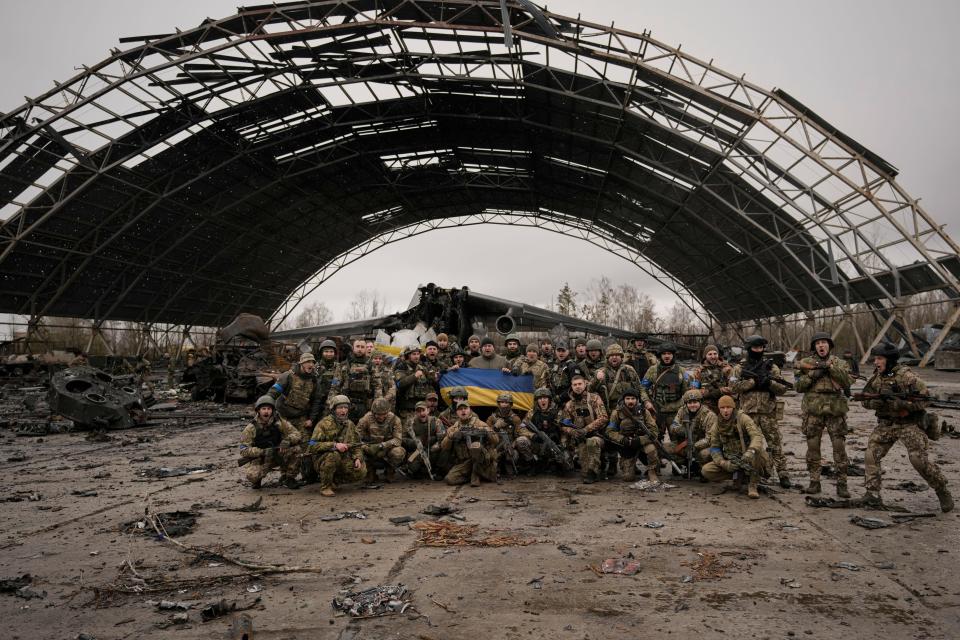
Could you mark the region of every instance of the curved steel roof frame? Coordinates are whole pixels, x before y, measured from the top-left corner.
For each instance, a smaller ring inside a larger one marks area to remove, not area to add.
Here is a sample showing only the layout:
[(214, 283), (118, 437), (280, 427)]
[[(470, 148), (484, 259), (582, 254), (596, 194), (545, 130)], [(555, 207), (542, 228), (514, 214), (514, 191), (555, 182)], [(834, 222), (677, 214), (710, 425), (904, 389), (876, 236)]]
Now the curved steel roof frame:
[(606, 249), (621, 248), (690, 306), (723, 323), (889, 299), (936, 288), (960, 298), (960, 248), (895, 181), (896, 170), (781, 90), (765, 90), (649, 37), (543, 11), (525, 1), (342, 0), (249, 7), (186, 32), (125, 40), (143, 43), (119, 52), (0, 119), (0, 312), (218, 326), (242, 310), (282, 319), (302, 296), (348, 256), (360, 256), (415, 229), (518, 219), (575, 231)]

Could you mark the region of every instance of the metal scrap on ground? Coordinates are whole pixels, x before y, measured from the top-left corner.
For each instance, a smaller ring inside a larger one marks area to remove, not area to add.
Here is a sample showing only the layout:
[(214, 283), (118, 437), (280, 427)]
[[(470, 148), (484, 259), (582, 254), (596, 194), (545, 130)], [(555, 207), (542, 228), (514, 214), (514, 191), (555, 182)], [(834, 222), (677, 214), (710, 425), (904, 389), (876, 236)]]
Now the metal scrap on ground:
[(478, 546), (487, 547), (524, 546), (540, 542), (540, 540), (525, 538), (512, 534), (499, 534), (493, 530), (489, 532), (478, 532), (478, 525), (461, 525), (449, 522), (434, 522), (418, 521), (410, 526), (420, 532), (418, 542), (426, 546), (442, 547), (449, 546)]
[(376, 617), (405, 612), (411, 606), (409, 593), (403, 584), (373, 587), (359, 592), (342, 592), (334, 598), (332, 604), (334, 608), (351, 616), (361, 618)]

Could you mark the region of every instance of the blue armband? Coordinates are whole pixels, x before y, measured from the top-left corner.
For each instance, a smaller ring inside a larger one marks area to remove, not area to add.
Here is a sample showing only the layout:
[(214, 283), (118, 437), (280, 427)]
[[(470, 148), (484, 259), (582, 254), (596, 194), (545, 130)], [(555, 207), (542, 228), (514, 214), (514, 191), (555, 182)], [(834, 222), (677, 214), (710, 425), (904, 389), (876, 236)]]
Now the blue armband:
[(615, 431), (619, 432), (620, 428), (619, 425), (611, 421), (611, 422), (608, 423), (607, 428), (612, 429)]
[(332, 378), (331, 381), (331, 386), (336, 385), (338, 385), (340, 382), (338, 378)]
[(709, 449), (710, 454), (711, 453), (722, 453), (722, 448), (717, 447), (713, 447)]
[(316, 445), (316, 441), (311, 439), (312, 440), (309, 440), (307, 444), (310, 446), (312, 446)]
[(652, 382), (645, 378), (641, 381), (641, 386), (648, 389), (652, 386)]
[(565, 426), (573, 427), (574, 425), (571, 419), (567, 418), (563, 420), (561, 424)]
[(695, 379), (691, 381), (690, 382), (690, 387), (693, 389), (700, 389), (701, 387), (701, 382)]
[(270, 388), (277, 391), (281, 394), (283, 394), (283, 387), (278, 383), (276, 383)]
[(244, 444), (241, 444), (240, 446), (240, 450), (242, 451), (248, 448), (248, 446)]

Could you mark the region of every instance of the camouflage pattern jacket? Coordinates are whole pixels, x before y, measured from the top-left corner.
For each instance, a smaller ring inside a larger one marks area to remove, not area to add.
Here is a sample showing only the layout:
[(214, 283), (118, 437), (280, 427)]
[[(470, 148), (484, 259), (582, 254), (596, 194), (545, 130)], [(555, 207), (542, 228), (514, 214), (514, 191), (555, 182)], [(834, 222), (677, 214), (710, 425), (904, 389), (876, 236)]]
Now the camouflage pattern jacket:
[(755, 450), (758, 454), (762, 454), (766, 447), (766, 442), (759, 428), (751, 418), (740, 410), (735, 410), (727, 420), (718, 415), (716, 428), (709, 433), (710, 445), (710, 453), (713, 461), (719, 464), (723, 459), (728, 459), (732, 456), (742, 456), (748, 448)]
[(605, 361), (603, 359), (591, 360), (588, 356), (578, 361), (578, 364), (587, 380), (592, 380), (595, 375), (595, 373), (605, 365)]
[[(804, 393), (801, 408), (805, 414), (833, 417), (845, 415), (848, 411), (848, 402), (844, 393), (849, 387), (852, 381), (846, 361), (830, 354), (825, 361), (817, 356), (803, 358), (794, 369), (796, 377), (796, 391)], [(828, 368), (807, 369), (803, 367), (826, 367)]]
[(326, 411), (326, 399), (330, 396), (330, 392), (333, 380), (338, 376), (339, 364), (335, 359), (327, 360), (322, 357), (316, 362), (316, 375), (318, 382), (318, 394), (321, 399), (321, 414)]
[[(872, 394), (882, 393), (886, 391), (894, 393), (908, 393), (926, 395), (927, 391), (926, 385), (908, 366), (898, 364), (886, 373), (875, 370), (863, 389), (863, 393)], [(915, 423), (919, 421), (930, 401), (908, 401), (900, 399), (884, 400), (880, 399), (864, 400), (862, 403), (865, 408), (875, 410), (877, 418), (883, 421), (902, 423)]]
[(300, 443), (301, 437), (299, 431), (283, 418), (274, 414), (269, 423), (265, 426), (256, 418), (245, 426), (241, 434), (240, 448), (241, 458), (257, 458), (264, 454), (266, 449), (284, 446), (293, 446)]
[(471, 413), (465, 421), (458, 420), (448, 428), (441, 443), (441, 449), (447, 451), (452, 449), (456, 462), (470, 461), (467, 438), (459, 439), (454, 435), (463, 429), (487, 431), (489, 435), (483, 438), (481, 446), (491, 452), (495, 452), (499, 444), (499, 436), (486, 424), (479, 419), (476, 415)]
[(637, 350), (635, 346), (627, 349), (627, 358), (626, 363), (633, 367), (641, 379), (644, 377), (648, 369), (658, 363), (658, 359), (654, 353), (645, 349)]
[(400, 446), (403, 436), (403, 429), (401, 420), (392, 412), (388, 413), (383, 423), (378, 422), (372, 412), (367, 412), (359, 421), (356, 426), (361, 441), (370, 444), (379, 444), (384, 449)]
[(584, 391), (579, 397), (571, 393), (571, 397), (564, 406), (561, 416), (561, 422), (567, 435), (572, 435), (570, 430), (577, 430), (583, 433), (592, 433), (607, 425), (608, 419), (608, 414), (602, 399), (596, 394)]
[(522, 421), (518, 415), (512, 411), (505, 415), (501, 414), (499, 408), (487, 418), (486, 424), (492, 429), (497, 432), (506, 432), (512, 441), (521, 436), (531, 438), (534, 434), (522, 425)]
[[(340, 420), (333, 414), (329, 414), (318, 422), (308, 443), (307, 452), (313, 454), (321, 454), (334, 451), (334, 445), (339, 442), (349, 444), (361, 442), (357, 429), (353, 422), (347, 418)], [(361, 459), (363, 455), (362, 449), (358, 447), (347, 452), (354, 459)]]
[(351, 354), (348, 359), (338, 365), (336, 377), (332, 381), (327, 400), (328, 405), (336, 395), (342, 394), (347, 396), (352, 400), (365, 404), (372, 400), (383, 396), (383, 390), (381, 380), (375, 373), (371, 360), (366, 357), (359, 357)]
[(446, 428), (442, 422), (435, 416), (427, 416), (426, 421), (420, 421), (416, 415), (411, 415), (404, 424), (404, 437), (408, 439), (411, 428), (416, 437), (427, 450), (439, 445), (445, 434)]
[(534, 389), (544, 387), (549, 388), (550, 380), (550, 373), (548, 365), (539, 359), (534, 362), (530, 362), (524, 355), (512, 369), (513, 375), (518, 375), (532, 374)]
[(642, 445), (652, 444), (653, 440), (644, 433), (638, 423), (641, 419), (654, 440), (658, 437), (658, 432), (656, 420), (650, 412), (644, 409), (642, 405), (638, 405), (636, 409), (632, 411), (623, 405), (619, 405), (611, 414), (605, 433), (608, 439), (619, 444), (623, 442), (623, 438), (637, 438)]
[(777, 402), (775, 397), (783, 395), (786, 391), (786, 387), (772, 380), (762, 389), (757, 389), (755, 380), (743, 377), (743, 371), (747, 366), (754, 370), (759, 370), (769, 377), (781, 378), (781, 372), (778, 366), (768, 359), (764, 359), (760, 362), (753, 365), (748, 362), (735, 365), (730, 378), (731, 387), (738, 398), (738, 408), (749, 415), (775, 415)]
[(305, 417), (313, 421), (317, 420), (321, 414), (326, 396), (319, 393), (319, 381), (315, 374), (303, 374), (299, 364), (295, 364), (291, 369), (281, 374), (273, 386), (269, 389), (268, 394), (277, 401), (277, 411), (286, 419), (296, 419)]
[[(641, 379), (633, 367), (627, 364), (622, 364), (615, 369), (607, 364), (595, 372), (589, 383), (588, 389), (599, 394), (606, 402), (607, 409), (616, 408), (623, 393), (628, 388), (639, 390), (641, 383)], [(596, 375), (603, 370), (603, 381), (599, 380)]]
[(692, 377), (698, 384), (704, 400), (711, 406), (715, 407), (719, 399), (723, 394), (721, 388), (730, 388), (730, 379), (733, 369), (727, 362), (721, 360), (716, 364), (710, 364), (705, 361), (693, 372)]
[(718, 417), (710, 410), (702, 406), (695, 414), (691, 414), (686, 406), (682, 406), (677, 412), (670, 425), (669, 432), (671, 442), (678, 444), (687, 439), (686, 421), (689, 421), (692, 435), (691, 445), (708, 438), (711, 431), (716, 428)]
[(673, 363), (668, 367), (659, 362), (649, 368), (641, 383), (640, 394), (643, 402), (652, 402), (658, 414), (674, 414), (682, 404), (682, 396), (690, 388), (689, 375), (679, 364)]
[[(394, 378), (396, 382), (397, 394), (397, 408), (404, 410), (410, 410), (414, 408), (417, 402), (425, 400), (428, 394), (437, 390), (436, 384), (440, 372), (429, 363), (421, 362), (414, 364), (408, 360), (398, 361), (394, 370)], [(417, 371), (421, 371), (423, 375), (419, 377), (415, 376)]]

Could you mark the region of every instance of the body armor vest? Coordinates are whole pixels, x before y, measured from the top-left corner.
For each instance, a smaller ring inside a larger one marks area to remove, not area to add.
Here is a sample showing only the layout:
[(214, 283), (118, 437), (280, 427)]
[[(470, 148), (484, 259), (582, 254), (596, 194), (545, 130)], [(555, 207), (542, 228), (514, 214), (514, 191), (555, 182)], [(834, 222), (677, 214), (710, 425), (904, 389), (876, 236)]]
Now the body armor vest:
[(296, 373), (292, 373), (289, 378), (289, 386), (284, 397), (281, 406), (283, 417), (299, 417), (305, 414), (310, 406), (310, 400), (317, 383), (316, 379), (312, 376), (306, 378)]
[(255, 422), (256, 432), (254, 438), (254, 446), (261, 449), (274, 448), (278, 446), (282, 439), (282, 434), (276, 421), (272, 421), (267, 427), (263, 427)]

